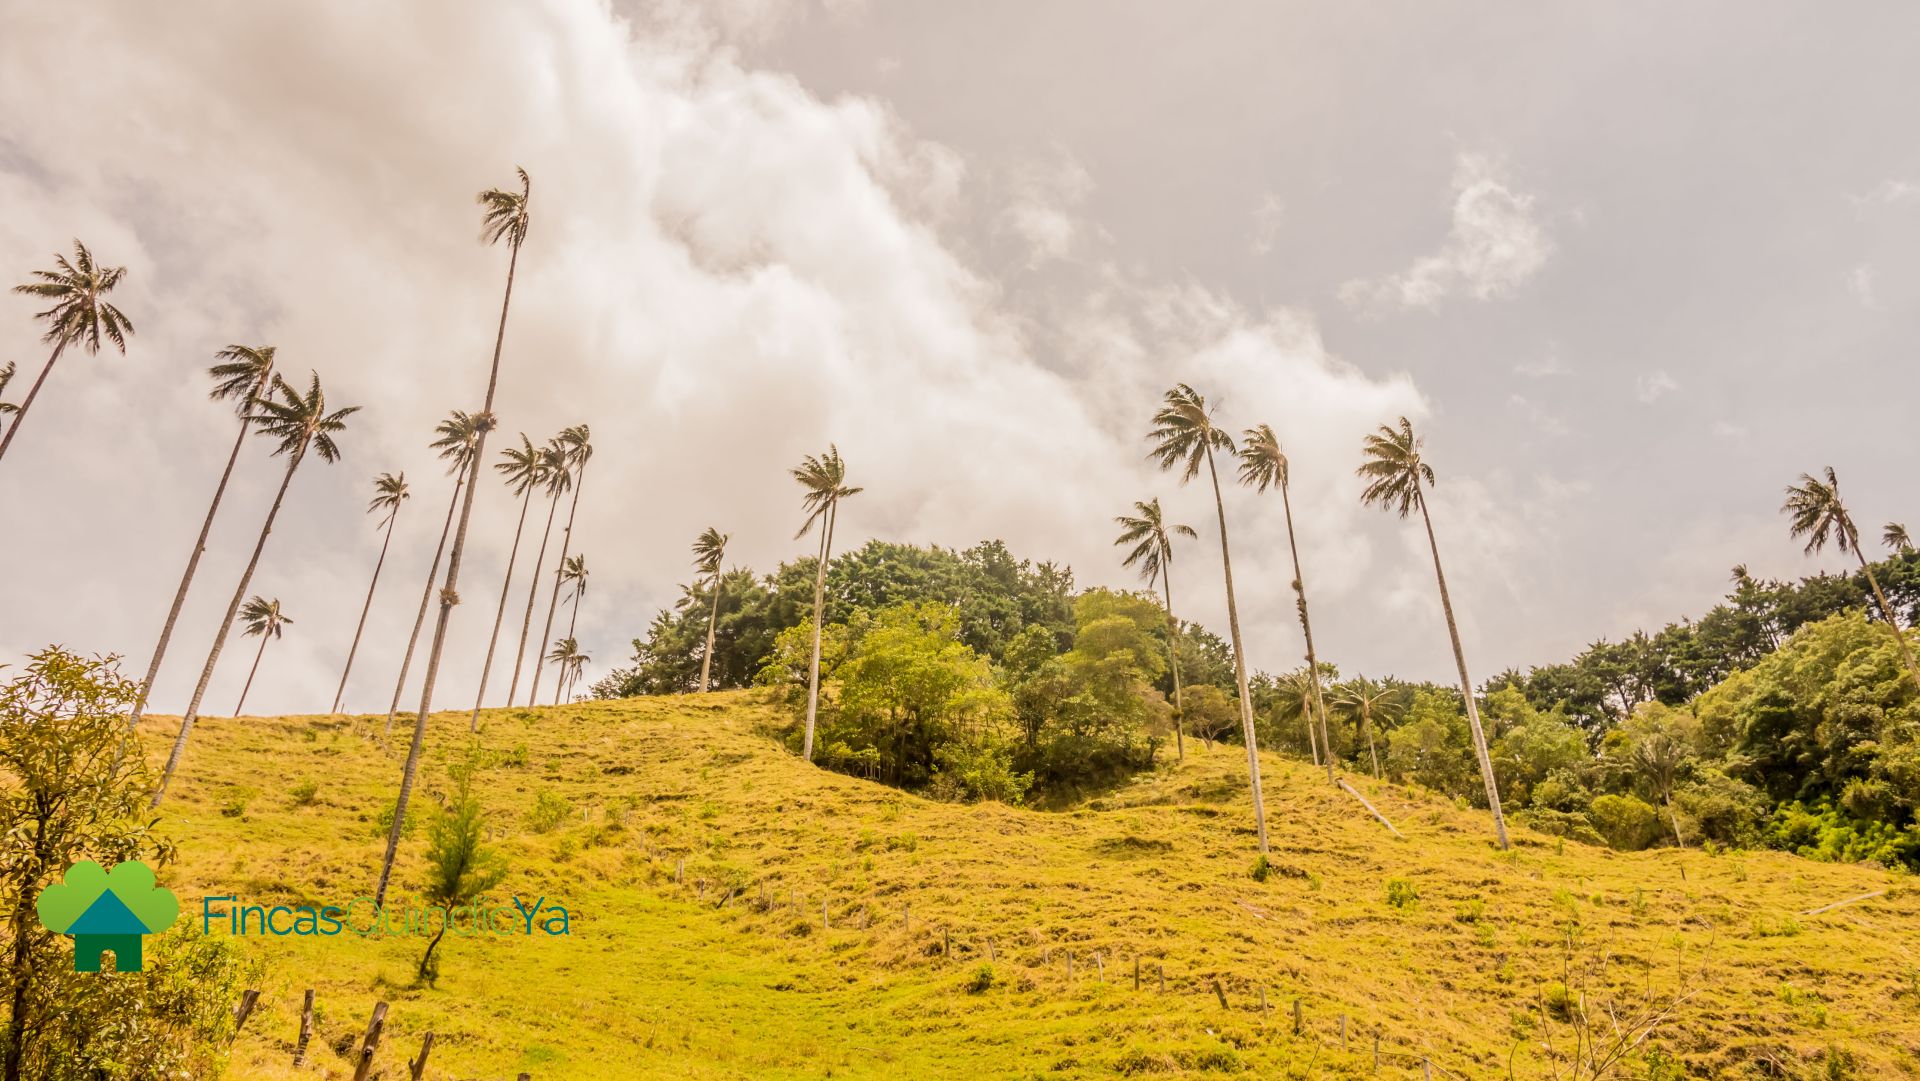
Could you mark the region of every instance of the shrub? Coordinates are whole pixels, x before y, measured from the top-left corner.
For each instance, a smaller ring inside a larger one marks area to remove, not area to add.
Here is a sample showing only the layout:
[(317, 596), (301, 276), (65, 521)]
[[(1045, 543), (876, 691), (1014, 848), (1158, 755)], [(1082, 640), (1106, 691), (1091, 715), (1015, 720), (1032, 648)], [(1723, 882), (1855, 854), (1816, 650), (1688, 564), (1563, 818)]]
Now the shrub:
[(1597, 797), (1593, 802), (1591, 816), (1594, 827), (1612, 848), (1625, 851), (1637, 851), (1648, 847), (1662, 832), (1660, 816), (1656, 808), (1634, 795), (1609, 795)]
[(309, 777), (289, 789), (289, 794), (295, 806), (308, 806), (315, 802), (319, 788), (318, 783)]
[(1606, 845), (1606, 841), (1596, 829), (1588, 814), (1541, 807), (1535, 807), (1516, 812), (1513, 816), (1514, 822), (1540, 832), (1596, 846)]
[(1399, 878), (1389, 878), (1385, 884), (1386, 902), (1395, 909), (1405, 910), (1415, 905), (1420, 897), (1414, 884), (1407, 880)]
[[(392, 828), (394, 809), (394, 805), (386, 805), (376, 817), (377, 836), (384, 838), (388, 836)], [(417, 824), (417, 817), (414, 806), (410, 806), (402, 824), (400, 835), (402, 839), (411, 838)]]
[(572, 814), (573, 807), (570, 801), (556, 792), (549, 790), (540, 793), (526, 817), (528, 827), (536, 833), (545, 833), (551, 831)]
[(965, 985), (965, 989), (968, 993), (977, 994), (982, 993), (991, 988), (995, 982), (995, 973), (992, 964), (980, 964), (972, 973)]
[(225, 817), (238, 818), (244, 816), (248, 805), (253, 797), (257, 794), (254, 789), (243, 786), (229, 786), (223, 794), (220, 812)]
[(1256, 858), (1251, 870), (1251, 877), (1258, 882), (1266, 882), (1272, 873), (1272, 867), (1266, 854), (1262, 854)]

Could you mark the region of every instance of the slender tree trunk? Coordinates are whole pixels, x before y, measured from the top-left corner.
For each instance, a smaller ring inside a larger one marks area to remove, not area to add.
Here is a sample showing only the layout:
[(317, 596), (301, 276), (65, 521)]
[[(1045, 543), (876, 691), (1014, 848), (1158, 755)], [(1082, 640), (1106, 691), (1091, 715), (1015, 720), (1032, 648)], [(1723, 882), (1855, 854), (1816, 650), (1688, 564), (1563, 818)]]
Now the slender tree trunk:
[(1225, 585), (1243, 732), (1249, 764), (1251, 792), (1254, 805), (1259, 854), (1268, 854), (1268, 841), (1255, 725), (1248, 683), (1247, 670), (1234, 590), (1224, 506), (1211, 447), (1207, 451), (1208, 468), (1216, 500), (1216, 509), (1220, 527)]
[(0, 458), (4, 458), (6, 451), (14, 439), (30, 408), (55, 364), (62, 354), (67, 343), (63, 338), (54, 348), (47, 362), (31, 387), (28, 394), (14, 413), (14, 419), (0, 439)]
[(1446, 623), (1456, 660), (1476, 754), (1487, 793), (1500, 847), (1505, 851), (1511, 847), (1491, 760), (1479, 714), (1443, 572), (1431, 519), (1423, 497), (1416, 492), (1429, 540)]
[[(1887, 600), (1860, 548), (1858, 536), (1853, 534), (1853, 547), (1884, 618), (1899, 647), (1907, 670), (1916, 685), (1920, 687), (1920, 664), (1916, 664), (1915, 656), (1905, 634), (1901, 630), (1899, 621), (1894, 610)], [(1848, 531), (1853, 533), (1849, 522)]]
[(573, 488), (569, 517), (563, 531), (563, 544), (555, 571), (548, 612), (546, 616), (539, 648), (536, 653), (536, 663), (530, 693), (530, 704), (537, 702), (537, 693), (545, 660), (564, 572), (570, 548), (571, 532), (573, 527), (587, 463), (583, 462)]
[(243, 714), (244, 703), (250, 691), (251, 684), (256, 674), (267, 643), (267, 635), (262, 632), (260, 645), (256, 652), (256, 657), (251, 666), (234, 713), (235, 718)]
[(1332, 748), (1322, 687), (1318, 671), (1317, 658), (1312, 636), (1308, 607), (1291, 513), (1289, 486), (1283, 477), (1280, 485), (1294, 576), (1292, 584), (1304, 635), (1314, 710), (1318, 713), (1320, 744), (1325, 750), (1325, 766), (1329, 783), (1334, 783), (1335, 777)]
[(306, 452), (307, 445), (303, 443), (291, 456), (286, 470), (247, 565), (219, 626), (212, 646), (187, 708), (182, 716), (180, 728), (163, 771), (161, 780), (150, 801), (150, 809), (159, 806), (182, 759), (200, 708), (235, 618), (243, 602), (292, 479)]
[(1322, 764), (1318, 738), (1316, 734), (1311, 697), (1303, 696), (1301, 701), (1302, 717), (1309, 743), (1311, 760), (1316, 767)]
[[(1381, 769), (1379, 764), (1373, 724), (1371, 720), (1370, 705), (1363, 702), (1362, 709), (1362, 722), (1366, 732), (1374, 777), (1379, 780), (1382, 776)], [(1364, 687), (1360, 693), (1365, 694)]]
[[(579, 667), (568, 664), (562, 668), (557, 677), (562, 682), (555, 705), (570, 701), (576, 678), (579, 672)], [(567, 640), (575, 640), (579, 604), (584, 592), (584, 583), (576, 588), (571, 598), (570, 618)]]
[(803, 743), (803, 759), (811, 762), (816, 722), (819, 687), (825, 577), (829, 558), (833, 519), (837, 509), (837, 500), (830, 505), (823, 521), (820, 554), (817, 565), (812, 634), (808, 705)]
[[(527, 599), (507, 704), (510, 708), (515, 699), (531, 623), (531, 618), (537, 602), (537, 593), (540, 582), (540, 569), (544, 564), (544, 555), (550, 538), (551, 526), (556, 516), (558, 492), (551, 495), (549, 514), (536, 560), (530, 579)], [(532, 705), (531, 697), (528, 704)]]
[[(173, 632), (180, 616), (199, 562), (206, 549), (210, 531), (249, 430), (251, 417), (243, 412), (238, 434), (210, 504), (151, 658), (149, 668), (141, 687), (140, 694), (129, 717), (129, 725), (137, 725), (154, 686)], [(254, 386), (253, 394), (257, 397), (265, 382), (264, 378)]]
[(43, 816), (36, 821), (35, 841), (29, 861), (21, 868), (16, 890), (17, 902), (10, 917), (12, 938), (11, 965), (12, 1000), (8, 1019), (3, 1076), (6, 1081), (23, 1081), (23, 1065), (26, 1049), (27, 1024), (34, 978), (31, 953), (33, 920), (28, 914), (36, 911), (39, 879), (50, 857), (46, 840), (47, 824)]
[(441, 561), (444, 554), (455, 511), (459, 504), (466, 477), (464, 470), (456, 479), (456, 485), (451, 496), (445, 521), (430, 567), (428, 577), (396, 682), (383, 735), (391, 733), (409, 672), (410, 666), (431, 600)]
[(1177, 761), (1184, 762), (1184, 731), (1186, 720), (1184, 708), (1182, 679), (1180, 670), (1178, 652), (1179, 637), (1178, 622), (1173, 613), (1173, 603), (1171, 597), (1170, 568), (1164, 565), (1161, 570), (1161, 581), (1166, 607), (1169, 638), (1169, 653), (1175, 700), (1175, 717)]
[(1663, 793), (1663, 802), (1669, 813), (1670, 823), (1674, 833), (1677, 847), (1684, 849), (1685, 845), (1672, 803), (1670, 790)]
[(484, 698), (500, 630), (502, 625), (518, 551), (533, 492), (533, 486), (529, 485), (524, 494), (522, 508), (517, 523), (505, 577), (480, 681), (473, 713), (470, 722), (470, 732), (477, 732), (478, 719)]
[(717, 625), (717, 611), (720, 589), (721, 572), (716, 571), (709, 584), (713, 594), (699, 686), (699, 693), (707, 693), (710, 684), (709, 679)]
[(474, 498), (485, 457), (485, 442), (492, 425), (492, 413), (519, 246), (513, 245), (493, 359), (482, 414), (488, 422), (481, 427), (475, 445), (464, 504), (448, 562), (447, 575), (423, 681), (422, 699), (401, 781), (375, 896), (376, 905), (382, 904), (398, 848), (411, 791), (416, 776), (432, 702), (432, 697), (453, 607), (459, 602), (457, 587)]
[(335, 698), (329, 712), (333, 714), (339, 714), (344, 691), (371, 606), (390, 543), (399, 508), (396, 504), (390, 515), (383, 542), (370, 583), (369, 588), (344, 667)]
[(418, 977), (422, 980), (427, 979), (433, 953), (446, 932), (446, 927), (444, 921), (442, 926), (431, 939), (420, 964), (418, 971)]

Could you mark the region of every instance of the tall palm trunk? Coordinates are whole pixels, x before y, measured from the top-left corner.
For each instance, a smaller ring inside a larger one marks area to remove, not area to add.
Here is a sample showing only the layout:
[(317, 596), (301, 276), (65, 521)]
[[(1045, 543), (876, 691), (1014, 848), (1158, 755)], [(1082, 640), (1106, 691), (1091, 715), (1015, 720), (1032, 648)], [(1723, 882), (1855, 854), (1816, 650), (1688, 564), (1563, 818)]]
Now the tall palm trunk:
[[(376, 906), (383, 903), (404, 824), (407, 806), (416, 776), (452, 608), (458, 603), (458, 578), (466, 541), (474, 497), (485, 458), (486, 439), (491, 423), (481, 425), (473, 452), (467, 489), (459, 524), (448, 561), (447, 575), (423, 681), (422, 697), (396, 803), (375, 897)], [(519, 246), (513, 243), (489, 380), (482, 410), (483, 417), (491, 419)]]
[[(1332, 747), (1327, 722), (1326, 710), (1311, 630), (1308, 607), (1291, 513), (1289, 487), (1284, 478), (1280, 485), (1294, 576), (1292, 583), (1304, 636), (1314, 711), (1318, 714), (1320, 744), (1325, 750), (1325, 762), (1327, 777), (1331, 784), (1335, 779)], [(1310, 735), (1313, 722), (1311, 716), (1309, 721)]]
[(161, 780), (150, 801), (150, 809), (159, 806), (180, 763), (199, 713), (199, 709), (216, 667), (231, 627), (243, 602), (293, 477), (306, 452), (307, 445), (303, 443), (292, 455), (249, 560), (217, 631), (214, 641), (187, 708), (182, 716), (180, 728), (164, 768)]
[(837, 514), (837, 499), (828, 509), (823, 526), (819, 559), (817, 565), (809, 676), (809, 695), (803, 743), (803, 759), (810, 762), (815, 734), (819, 688), (825, 578), (828, 564), (834, 519)]
[[(148, 670), (129, 718), (130, 726), (138, 723), (152, 690), (201, 558), (206, 549), (210, 531), (249, 430), (251, 417), (243, 412), (238, 434), (213, 496), (152, 656)], [(253, 388), (256, 395), (264, 387), (264, 379)]]
[(1182, 681), (1178, 653), (1179, 638), (1178, 623), (1173, 614), (1173, 603), (1171, 597), (1170, 568), (1163, 564), (1161, 571), (1161, 584), (1165, 601), (1169, 639), (1169, 653), (1175, 700), (1175, 718), (1177, 761), (1184, 762), (1184, 738), (1185, 718)]
[(499, 602), (480, 681), (473, 713), (470, 722), (470, 732), (477, 732), (478, 717), (483, 703), (491, 667), (508, 600), (517, 554), (533, 492), (533, 486), (529, 485), (524, 495), (522, 509), (519, 515)]
[(538, 700), (537, 694), (551, 633), (561, 585), (570, 548), (571, 534), (584, 481), (586, 463), (582, 462), (574, 484), (568, 520), (563, 530), (563, 544), (555, 571), (552, 591), (539, 648), (536, 652), (536, 663), (530, 691), (530, 704)]
[(1450, 599), (1445, 581), (1431, 519), (1423, 495), (1417, 495), (1430, 545), (1443, 611), (1458, 669), (1468, 719), (1500, 846), (1504, 851), (1511, 848), (1494, 773)]
[(14, 415), (14, 419), (0, 439), (0, 458), (3, 458), (41, 388), (67, 344), (63, 338), (54, 348), (48, 360)]
[(1849, 521), (1846, 528), (1852, 536), (1853, 547), (1883, 616), (1900, 649), (1906, 667), (1916, 686), (1920, 686), (1920, 665), (1916, 664), (1915, 656), (1905, 634), (1901, 630), (1899, 622), (1894, 610), (1887, 600), (1860, 547), (1858, 536), (1853, 530)]
[(1373, 725), (1370, 714), (1370, 704), (1363, 700), (1362, 707), (1362, 724), (1366, 731), (1373, 772), (1376, 779), (1380, 779), (1382, 775), (1378, 758)]
[(544, 554), (550, 539), (551, 527), (557, 512), (558, 492), (551, 495), (549, 514), (542, 537), (542, 541), (530, 579), (527, 599), (507, 704), (511, 707), (515, 698), (530, 630), (531, 618), (537, 603), (537, 594), (540, 581), (540, 569), (544, 564)]
[(434, 590), (442, 557), (445, 550), (455, 511), (459, 504), (466, 477), (463, 471), (456, 479), (456, 484), (451, 496), (445, 521), (430, 567), (428, 577), (396, 682), (383, 735), (391, 733), (410, 668), (411, 659), (414, 654)]
[[(564, 682), (557, 705), (570, 700), (580, 669), (570, 665), (561, 672), (560, 677)], [(568, 641), (574, 641), (577, 628), (578, 608), (584, 592), (584, 588), (576, 588), (571, 599), (570, 619), (567, 636)]]
[(707, 632), (699, 685), (699, 693), (706, 693), (710, 687), (709, 679), (716, 634), (717, 616), (721, 576), (717, 571), (710, 583), (713, 594), (710, 611), (709, 626)]
[(391, 540), (398, 511), (397, 505), (389, 516), (389, 521), (364, 604), (336, 694), (329, 712), (335, 714), (339, 713), (344, 691), (371, 606)]
[(1301, 705), (1302, 718), (1308, 738), (1311, 760), (1316, 767), (1322, 764), (1319, 738), (1316, 732), (1311, 698), (1310, 694), (1302, 696)]
[(1216, 502), (1217, 517), (1219, 522), (1225, 586), (1244, 740), (1249, 763), (1251, 792), (1254, 805), (1258, 850), (1263, 857), (1269, 852), (1257, 742), (1236, 600), (1233, 586), (1227, 529), (1222, 498), (1211, 446), (1207, 450), (1207, 462)]
[(233, 715), (237, 717), (243, 715), (244, 704), (263, 655), (268, 636), (264, 632), (261, 636), (261, 642), (256, 652), (256, 656), (251, 666), (241, 694)]

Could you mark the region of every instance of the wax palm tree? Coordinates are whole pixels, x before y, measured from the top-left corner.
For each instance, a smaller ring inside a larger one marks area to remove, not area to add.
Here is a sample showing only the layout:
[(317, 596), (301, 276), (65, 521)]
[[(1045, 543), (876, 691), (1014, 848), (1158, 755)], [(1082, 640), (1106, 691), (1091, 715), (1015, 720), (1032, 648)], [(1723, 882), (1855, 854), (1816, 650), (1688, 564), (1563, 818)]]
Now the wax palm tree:
[(209, 396), (214, 401), (232, 401), (240, 422), (236, 438), (214, 493), (157, 642), (137, 701), (130, 713), (129, 724), (137, 724), (153, 688), (199, 564), (207, 546), (209, 535), (251, 424), (253, 412), (261, 396), (267, 392), (273, 371), (275, 347), (230, 345), (215, 354), (218, 363), (208, 370), (214, 384)]
[[(1883, 527), (1882, 542), (1890, 550), (1903, 555), (1912, 552), (1914, 547), (1907, 529), (1903, 524), (1889, 522)], [(4, 380), (0, 380), (0, 388), (4, 388)]]
[(1145, 502), (1135, 502), (1135, 516), (1121, 515), (1114, 520), (1122, 527), (1122, 532), (1114, 542), (1115, 546), (1133, 546), (1123, 560), (1123, 567), (1135, 568), (1151, 589), (1160, 588), (1164, 597), (1168, 637), (1168, 647), (1174, 694), (1177, 760), (1184, 761), (1184, 736), (1185, 718), (1182, 679), (1179, 664), (1179, 623), (1173, 614), (1171, 594), (1170, 571), (1173, 559), (1172, 536), (1198, 537), (1197, 531), (1185, 524), (1167, 524), (1158, 497)]
[(541, 543), (530, 578), (522, 626), (517, 647), (507, 705), (512, 706), (515, 697), (529, 638), (531, 619), (537, 603), (537, 596), (541, 581), (541, 573), (559, 498), (572, 487), (573, 476), (568, 464), (564, 446), (556, 438), (541, 449), (542, 478), (540, 482), (549, 498), (549, 514), (542, 534)]
[(1791, 535), (1796, 539), (1807, 537), (1805, 552), (1810, 555), (1822, 550), (1831, 539), (1842, 553), (1852, 552), (1859, 562), (1882, 614), (1899, 647), (1910, 677), (1920, 687), (1920, 671), (1909, 643), (1864, 554), (1856, 527), (1842, 501), (1835, 471), (1829, 466), (1824, 471), (1824, 481), (1809, 474), (1802, 474), (1799, 484), (1788, 488), (1782, 512), (1789, 516)]
[(696, 540), (693, 546), (696, 567), (712, 594), (709, 623), (707, 631), (698, 692), (705, 694), (708, 690), (717, 624), (717, 613), (725, 548), (730, 538), (709, 526)]
[(1315, 704), (1317, 677), (1303, 668), (1286, 673), (1274, 679), (1274, 686), (1279, 695), (1274, 704), (1273, 714), (1276, 725), (1297, 720), (1303, 724), (1311, 759), (1316, 767), (1322, 764), (1322, 737), (1317, 732)]
[[(586, 466), (593, 453), (588, 425), (577, 425), (563, 430), (556, 440), (565, 455), (567, 465), (572, 475), (573, 488), (568, 519), (563, 530), (563, 540), (559, 562), (556, 566), (552, 592), (541, 641), (552, 634), (554, 617), (559, 602), (564, 570), (567, 564), (574, 521), (584, 480)], [(529, 702), (537, 701), (537, 692), (541, 676), (542, 660), (537, 658), (530, 693)]]
[(1224, 508), (1214, 455), (1216, 450), (1232, 455), (1235, 446), (1230, 435), (1215, 425), (1205, 398), (1184, 383), (1166, 392), (1161, 409), (1153, 416), (1154, 429), (1148, 437), (1155, 445), (1149, 456), (1164, 470), (1180, 469), (1182, 485), (1192, 480), (1205, 467), (1212, 485), (1219, 525), (1229, 622), (1243, 732), (1248, 760), (1259, 853), (1264, 856), (1269, 851), (1257, 746), (1244, 646), (1237, 613)]
[[(17, 414), (20, 408), (17, 404), (0, 399), (0, 436), (4, 436), (4, 432), (7, 417)], [(0, 367), (0, 395), (4, 395), (6, 387), (12, 380), (16, 372), (16, 362), (9, 362), (5, 365)]]
[(1423, 492), (1435, 483), (1435, 473), (1421, 456), (1422, 439), (1416, 438), (1408, 418), (1400, 417), (1398, 428), (1383, 426), (1364, 440), (1365, 462), (1356, 472), (1368, 482), (1362, 496), (1362, 505), (1376, 505), (1394, 511), (1404, 520), (1417, 508), (1425, 525), (1445, 620), (1455, 658), (1474, 745), (1501, 849), (1511, 848), (1491, 761), (1441, 564), (1432, 523)]
[(541, 487), (547, 478), (548, 458), (541, 448), (536, 448), (522, 431), (520, 448), (508, 448), (502, 452), (502, 460), (495, 463), (494, 468), (502, 475), (513, 494), (520, 497), (522, 501), (499, 602), (470, 723), (470, 731), (476, 731), (508, 599), (524, 525), (535, 489)]
[(13, 292), (52, 301), (50, 307), (36, 315), (48, 325), (41, 340), (53, 346), (50, 356), (22, 402), (12, 412), (13, 420), (0, 440), (0, 459), (4, 457), (53, 367), (68, 346), (75, 345), (96, 356), (104, 339), (125, 355), (126, 338), (134, 332), (133, 325), (119, 309), (104, 299), (122, 281), (126, 268), (97, 266), (89, 250), (76, 239), (71, 263), (64, 255), (55, 254), (56, 269), (31, 272), (36, 280), (14, 287)]
[(345, 689), (370, 610), (401, 505), (410, 495), (404, 473), (398, 474), (383, 473), (375, 479), (375, 495), (368, 505), (367, 514), (384, 513), (378, 527), (384, 530), (383, 542), (373, 572), (368, 591), (330, 711), (335, 714), (339, 713)]
[[(425, 669), (421, 701), (395, 807), (395, 813), (375, 894), (376, 904), (383, 903), (419, 761), (452, 609), (459, 602), (458, 581), (488, 431), (483, 427), (475, 444), (465, 498), (449, 556), (445, 584), (440, 593), (440, 606)], [(530, 225), (530, 178), (524, 169), (517, 170), (522, 190), (488, 189), (476, 197), (483, 210), (482, 240), (490, 245), (506, 240), (510, 250), (508, 273), (482, 413), (492, 419), (506, 325), (518, 255)]]
[[(577, 643), (572, 637), (555, 640), (553, 649), (547, 654), (545, 659), (555, 664), (560, 676), (555, 682), (564, 683), (565, 673), (576, 668), (576, 659), (582, 656)], [(562, 695), (555, 704), (564, 704), (564, 691), (557, 692)]]
[(570, 640), (574, 639), (577, 628), (577, 619), (580, 602), (586, 590), (589, 573), (583, 554), (578, 554), (567, 560), (563, 565), (563, 579), (572, 585), (569, 591), (571, 605), (569, 626), (566, 637)]
[[(1271, 426), (1263, 424), (1245, 430), (1240, 451), (1240, 481), (1264, 493), (1270, 487), (1276, 487), (1282, 498), (1293, 572), (1292, 587), (1305, 641), (1308, 679), (1311, 684), (1313, 705), (1318, 717), (1320, 746), (1331, 748), (1324, 696), (1319, 677), (1319, 668), (1311, 630), (1308, 606), (1290, 505), (1289, 478), (1289, 463)], [(1333, 755), (1330, 750), (1325, 757), (1326, 774), (1330, 783), (1335, 780)]]
[(346, 418), (358, 411), (359, 406), (330, 410), (317, 374), (312, 374), (308, 390), (302, 394), (276, 374), (271, 392), (256, 401), (252, 421), (259, 435), (275, 442), (274, 456), (285, 456), (288, 464), (248, 562), (219, 625), (208, 656), (182, 719), (180, 728), (150, 805), (157, 808), (180, 764), (206, 692), (232, 626), (241, 607), (295, 472), (310, 453), (330, 464), (339, 460), (340, 452), (334, 437), (346, 428)]
[(284, 613), (279, 598), (269, 601), (255, 594), (241, 609), (240, 618), (245, 627), (244, 635), (260, 637), (261, 641), (234, 712), (235, 717), (243, 715), (245, 701), (258, 668), (268, 640), (282, 638), (284, 627), (294, 621)]
[(1403, 697), (1396, 689), (1385, 687), (1363, 677), (1335, 687), (1333, 706), (1351, 719), (1358, 730), (1364, 734), (1367, 741), (1374, 776), (1378, 779), (1382, 776), (1375, 735), (1375, 721), (1390, 722), (1404, 711)]
[(493, 423), (491, 417), (455, 410), (435, 428), (438, 437), (430, 445), (447, 464), (447, 471), (455, 480), (443, 526), (434, 554), (405, 652), (399, 670), (383, 734), (390, 734), (396, 718), (411, 664), (433, 595), (441, 562), (462, 496), (469, 479), (469, 469), (484, 433)]
[(831, 555), (831, 544), (840, 501), (862, 492), (862, 488), (845, 486), (845, 467), (835, 445), (823, 456), (808, 455), (790, 474), (804, 487), (803, 507), (809, 514), (795, 538), (805, 536), (817, 523), (820, 527), (820, 548), (816, 566), (808, 704), (803, 742), (803, 759), (811, 761), (817, 714), (825, 578)]

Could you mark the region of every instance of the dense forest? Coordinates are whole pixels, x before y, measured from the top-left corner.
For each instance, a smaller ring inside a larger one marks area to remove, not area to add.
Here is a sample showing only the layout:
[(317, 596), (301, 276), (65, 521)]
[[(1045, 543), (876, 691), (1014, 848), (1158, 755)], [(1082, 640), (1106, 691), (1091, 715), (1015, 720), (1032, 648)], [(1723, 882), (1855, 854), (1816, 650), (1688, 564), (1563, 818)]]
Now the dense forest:
[[(1628, 849), (1664, 844), (1783, 847), (1820, 858), (1920, 865), (1920, 700), (1877, 613), (1864, 576), (1823, 574), (1792, 582), (1761, 580), (1736, 566), (1725, 601), (1697, 618), (1593, 645), (1567, 662), (1496, 674), (1477, 694), (1503, 798), (1518, 820), (1543, 831)], [(1070, 569), (1018, 559), (998, 540), (961, 550), (875, 542), (831, 559), (825, 576), (819, 759), (828, 767), (946, 798), (1064, 802), (1206, 743), (1240, 743), (1231, 650), (1221, 638), (1192, 622), (1174, 624), (1152, 594), (1076, 588)], [(1320, 670), (1330, 725), (1322, 747), (1307, 672), (1255, 673), (1250, 684), (1261, 747), (1433, 789), (1484, 806), (1462, 697), (1455, 687), (1347, 673), (1323, 658)], [(696, 690), (711, 616), (713, 686), (768, 686), (794, 703), (797, 734), (806, 696), (815, 559), (804, 558), (763, 576), (741, 567), (702, 576), (636, 640), (634, 660), (593, 688), (601, 698)], [(1920, 622), (1920, 555), (1905, 547), (1872, 567), (1902, 623)], [(1168, 634), (1177, 633), (1181, 690), (1176, 695)]]

